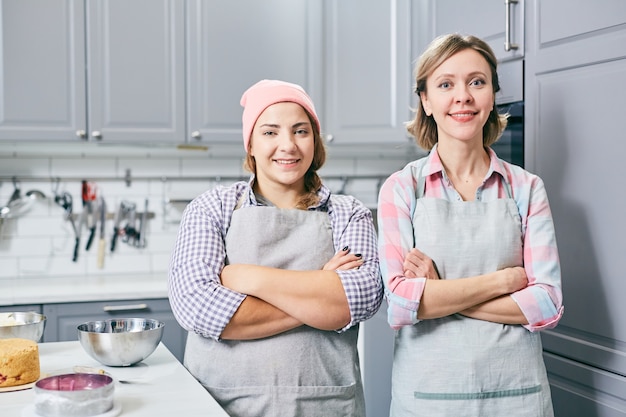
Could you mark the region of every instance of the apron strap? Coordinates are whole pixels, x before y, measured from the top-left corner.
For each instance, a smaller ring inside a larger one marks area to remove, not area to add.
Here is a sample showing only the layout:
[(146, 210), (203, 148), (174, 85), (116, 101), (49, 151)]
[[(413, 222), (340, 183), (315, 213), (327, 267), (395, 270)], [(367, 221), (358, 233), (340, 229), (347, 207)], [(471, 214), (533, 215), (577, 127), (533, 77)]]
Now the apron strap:
[[(417, 180), (416, 193), (416, 198), (420, 198), (424, 196), (425, 192), (425, 187), (426, 177), (420, 173), (420, 175)], [(509, 199), (513, 199), (512, 190), (511, 185), (505, 177), (502, 177), (502, 181), (506, 194)]]

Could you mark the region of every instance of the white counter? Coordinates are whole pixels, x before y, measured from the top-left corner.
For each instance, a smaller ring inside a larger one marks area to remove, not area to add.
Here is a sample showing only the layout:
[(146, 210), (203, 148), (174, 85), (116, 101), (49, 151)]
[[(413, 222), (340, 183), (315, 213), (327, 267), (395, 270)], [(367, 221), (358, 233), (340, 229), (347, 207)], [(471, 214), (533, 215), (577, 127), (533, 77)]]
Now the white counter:
[[(228, 417), (228, 415), (184, 367), (176, 359), (162, 343), (155, 352), (145, 360), (134, 366), (128, 367), (109, 367), (102, 365), (87, 355), (78, 342), (39, 343), (41, 369), (42, 375), (72, 372), (73, 366), (85, 366), (101, 368), (118, 380), (132, 381), (129, 383), (116, 382), (114, 399), (121, 407), (120, 417), (160, 417), (185, 416)], [(11, 392), (0, 392), (0, 417), (21, 417), (23, 412), (34, 402), (34, 393), (33, 389)]]
[(119, 300), (145, 298), (167, 298), (167, 273), (159, 275), (105, 276), (100, 277), (78, 278), (25, 278), (0, 280), (0, 306), (15, 305), (101, 301)]

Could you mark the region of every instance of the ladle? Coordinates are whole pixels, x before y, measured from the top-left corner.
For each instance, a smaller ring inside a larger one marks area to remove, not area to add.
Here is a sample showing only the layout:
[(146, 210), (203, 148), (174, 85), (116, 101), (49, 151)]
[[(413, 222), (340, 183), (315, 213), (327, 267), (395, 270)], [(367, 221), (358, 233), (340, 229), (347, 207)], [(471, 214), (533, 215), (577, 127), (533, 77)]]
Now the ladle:
[[(26, 213), (31, 208), (33, 203), (37, 200), (45, 199), (46, 197), (44, 193), (35, 189), (25, 193), (26, 198), (22, 197), (20, 188), (18, 183), (15, 179), (13, 181), (15, 189), (5, 206), (0, 208), (0, 219), (12, 218)], [(0, 225), (3, 223), (0, 220)]]

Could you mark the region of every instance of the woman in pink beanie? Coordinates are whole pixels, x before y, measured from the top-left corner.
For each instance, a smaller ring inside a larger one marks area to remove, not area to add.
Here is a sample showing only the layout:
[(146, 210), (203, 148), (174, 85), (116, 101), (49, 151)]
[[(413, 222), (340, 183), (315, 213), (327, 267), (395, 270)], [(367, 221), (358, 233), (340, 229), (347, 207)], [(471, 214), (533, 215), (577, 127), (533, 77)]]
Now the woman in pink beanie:
[(301, 86), (277, 80), (263, 80), (250, 87), (241, 97), (243, 138), (246, 155), (245, 166), (252, 174), (249, 180), (211, 189), (192, 201), (184, 212), (170, 266), (169, 295), (173, 311), (179, 323), (189, 331), (184, 364), (231, 416), (264, 416), (366, 416), (357, 349), (358, 324), (373, 316), (380, 307), (383, 294), (371, 211), (353, 197), (331, 194), (316, 172), (325, 163), (325, 149), (320, 133), (320, 124), (313, 102)]

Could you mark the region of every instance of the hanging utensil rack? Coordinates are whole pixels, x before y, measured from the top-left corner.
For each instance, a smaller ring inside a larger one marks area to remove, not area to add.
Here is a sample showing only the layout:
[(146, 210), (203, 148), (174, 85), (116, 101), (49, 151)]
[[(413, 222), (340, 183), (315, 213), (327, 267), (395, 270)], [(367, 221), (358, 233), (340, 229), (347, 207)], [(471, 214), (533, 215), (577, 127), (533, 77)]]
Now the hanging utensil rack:
[[(129, 172), (124, 176), (95, 176), (91, 177), (87, 176), (52, 176), (48, 177), (40, 176), (19, 176), (14, 175), (8, 176), (0, 176), (0, 183), (16, 180), (22, 182), (80, 182), (84, 181), (105, 182), (109, 182), (124, 181), (127, 186), (131, 186), (133, 181), (160, 181), (164, 182), (175, 181), (203, 181), (218, 182), (241, 181), (248, 180), (249, 176), (171, 176), (132, 176)], [(384, 180), (388, 175), (321, 175), (323, 180), (337, 180), (341, 181), (358, 180)]]

